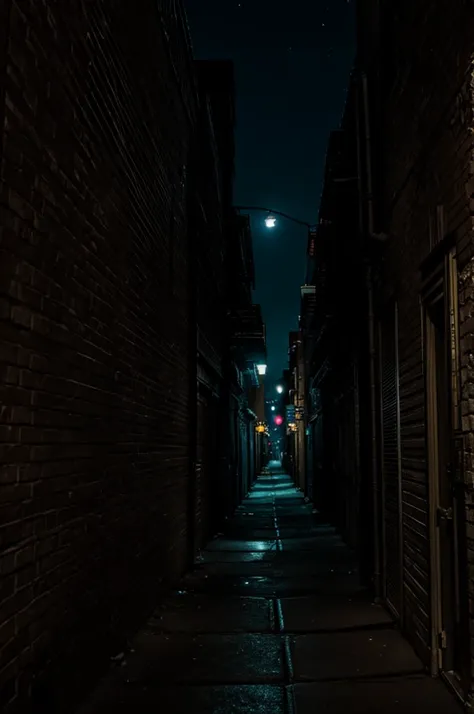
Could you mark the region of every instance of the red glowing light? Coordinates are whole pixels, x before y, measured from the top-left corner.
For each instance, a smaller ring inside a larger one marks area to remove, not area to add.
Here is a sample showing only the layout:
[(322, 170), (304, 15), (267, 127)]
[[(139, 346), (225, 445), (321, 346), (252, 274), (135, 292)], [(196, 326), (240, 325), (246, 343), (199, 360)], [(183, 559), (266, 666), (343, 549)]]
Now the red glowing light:
[(283, 419), (282, 416), (278, 415), (276, 417), (275, 415), (274, 421), (277, 426), (279, 426), (283, 423)]

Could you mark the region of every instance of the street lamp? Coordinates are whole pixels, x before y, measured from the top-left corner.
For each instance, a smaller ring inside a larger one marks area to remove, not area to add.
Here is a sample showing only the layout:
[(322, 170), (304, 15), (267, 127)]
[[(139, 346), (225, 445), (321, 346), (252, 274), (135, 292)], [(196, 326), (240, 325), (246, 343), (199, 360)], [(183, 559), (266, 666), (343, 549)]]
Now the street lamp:
[[(270, 230), (275, 228), (277, 223), (276, 216), (280, 216), (297, 224), (305, 226), (308, 230), (308, 241), (307, 252), (310, 258), (315, 258), (315, 243), (318, 229), (317, 225), (303, 221), (288, 214), (265, 207), (257, 206), (234, 206), (235, 210), (240, 211), (244, 210), (249, 211), (259, 211), (267, 213), (267, 217), (265, 219), (265, 226)], [(324, 224), (324, 221), (320, 220), (320, 224)]]
[(239, 211), (243, 210), (254, 211), (261, 211), (269, 214), (265, 220), (265, 224), (267, 228), (275, 228), (277, 220), (274, 216), (280, 216), (297, 224), (305, 226), (310, 229), (317, 227), (313, 224), (303, 221), (288, 214), (265, 207), (257, 206), (235, 206), (235, 209)]
[(271, 407), (271, 411), (275, 411), (276, 409), (276, 408), (273, 404)]
[(284, 390), (283, 386), (281, 385), (277, 385), (276, 388), (277, 393), (282, 394)]

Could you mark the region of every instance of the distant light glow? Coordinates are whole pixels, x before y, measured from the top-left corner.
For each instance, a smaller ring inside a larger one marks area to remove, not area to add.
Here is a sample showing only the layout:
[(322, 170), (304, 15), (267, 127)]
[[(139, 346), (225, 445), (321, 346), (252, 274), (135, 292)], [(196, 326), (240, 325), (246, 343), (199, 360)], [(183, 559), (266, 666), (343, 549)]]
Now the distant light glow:
[(283, 393), (283, 386), (281, 385), (277, 385), (276, 390), (279, 394)]
[(275, 411), (276, 408), (273, 404), (271, 407), (271, 411)]
[(267, 366), (266, 364), (258, 364), (257, 367), (258, 374), (263, 376), (264, 375), (266, 374)]
[(279, 426), (283, 423), (283, 419), (282, 416), (278, 415), (276, 417), (275, 415), (274, 421), (277, 426)]
[(276, 225), (276, 218), (272, 217), (273, 216), (268, 216), (265, 220), (265, 224), (267, 228), (274, 228)]

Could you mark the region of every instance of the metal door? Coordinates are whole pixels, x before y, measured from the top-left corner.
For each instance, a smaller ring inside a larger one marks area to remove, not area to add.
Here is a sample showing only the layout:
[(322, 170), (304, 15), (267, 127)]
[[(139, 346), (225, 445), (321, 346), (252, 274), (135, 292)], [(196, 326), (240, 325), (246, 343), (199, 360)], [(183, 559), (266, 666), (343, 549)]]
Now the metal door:
[(427, 416), (427, 447), (430, 505), (430, 535), (432, 651), (432, 674), (439, 670), (466, 691), (470, 677), (468, 624), (467, 579), (462, 461), (463, 440), (459, 433), (460, 425), (458, 321), (456, 256), (453, 249), (431, 273), (424, 286), (426, 396)]

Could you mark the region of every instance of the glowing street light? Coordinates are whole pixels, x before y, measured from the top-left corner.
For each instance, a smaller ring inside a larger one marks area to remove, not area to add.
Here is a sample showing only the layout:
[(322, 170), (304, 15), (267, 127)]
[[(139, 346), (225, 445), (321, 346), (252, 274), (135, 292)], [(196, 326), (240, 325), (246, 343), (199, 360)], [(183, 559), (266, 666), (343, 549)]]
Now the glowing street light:
[(274, 421), (277, 426), (279, 426), (283, 423), (283, 419), (282, 416), (278, 415), (276, 417), (275, 415)]
[(284, 390), (283, 391), (283, 386), (281, 385), (277, 385), (276, 388), (277, 393), (282, 394)]
[(297, 224), (305, 226), (309, 228), (314, 228), (314, 225), (278, 210), (275, 210), (269, 207), (255, 206), (235, 206), (236, 211), (255, 211), (264, 212), (268, 215), (264, 222), (268, 228), (275, 228), (277, 220), (274, 216), (278, 216), (291, 221)]
[(275, 411), (276, 408), (273, 404), (271, 407), (271, 411)]

